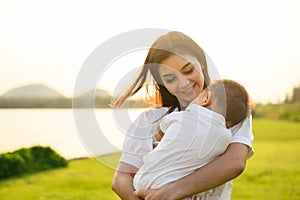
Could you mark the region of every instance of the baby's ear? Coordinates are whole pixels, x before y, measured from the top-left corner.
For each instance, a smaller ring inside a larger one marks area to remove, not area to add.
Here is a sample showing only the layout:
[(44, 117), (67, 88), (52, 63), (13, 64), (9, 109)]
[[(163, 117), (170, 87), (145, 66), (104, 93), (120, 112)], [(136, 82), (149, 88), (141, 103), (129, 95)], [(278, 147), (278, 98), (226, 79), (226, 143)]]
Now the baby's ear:
[(210, 105), (211, 105), (211, 93), (209, 90), (206, 94), (205, 99), (201, 105), (204, 107), (206, 107)]

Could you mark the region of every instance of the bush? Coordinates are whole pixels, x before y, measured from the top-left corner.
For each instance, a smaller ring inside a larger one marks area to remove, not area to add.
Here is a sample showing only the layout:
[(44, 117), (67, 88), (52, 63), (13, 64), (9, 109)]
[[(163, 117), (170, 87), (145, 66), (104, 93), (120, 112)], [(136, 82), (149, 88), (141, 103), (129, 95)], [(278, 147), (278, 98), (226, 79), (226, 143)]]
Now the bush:
[(23, 174), (34, 173), (55, 168), (61, 167), (65, 167), (68, 165), (68, 161), (62, 157), (49, 147), (35, 146), (30, 148), (22, 148), (18, 150), (11, 153), (7, 153), (0, 155), (0, 179), (5, 178), (16, 176), (19, 176)]
[(300, 122), (300, 111), (298, 110), (288, 110), (290, 111), (286, 111), (282, 113), (279, 117), (279, 119), (288, 120), (298, 122)]
[(273, 104), (261, 105), (257, 105), (252, 113), (254, 118), (264, 118), (277, 119), (293, 121), (298, 122), (300, 121), (300, 103), (287, 103), (283, 104)]
[(8, 177), (21, 175), (26, 169), (25, 168), (25, 162), (22, 156), (21, 156), (17, 154), (9, 153), (5, 153), (7, 154), (2, 154), (0, 158), (0, 178), (4, 178)]

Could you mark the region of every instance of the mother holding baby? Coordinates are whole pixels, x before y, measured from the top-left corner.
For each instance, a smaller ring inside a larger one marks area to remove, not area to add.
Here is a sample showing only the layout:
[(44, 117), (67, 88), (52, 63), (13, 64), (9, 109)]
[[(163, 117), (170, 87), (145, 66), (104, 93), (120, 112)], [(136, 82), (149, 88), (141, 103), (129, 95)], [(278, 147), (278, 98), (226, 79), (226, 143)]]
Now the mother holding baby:
[(231, 128), (232, 136), (231, 142), (224, 154), (192, 173), (176, 181), (166, 185), (157, 190), (145, 190), (135, 191), (133, 184), (133, 179), (134, 175), (143, 164), (143, 156), (152, 150), (157, 142), (155, 135), (158, 126), (163, 116), (174, 111), (180, 111), (185, 109), (211, 82), (209, 76), (205, 54), (201, 47), (185, 34), (176, 31), (172, 31), (159, 37), (154, 43), (149, 50), (144, 64), (139, 74), (134, 82), (128, 87), (126, 91), (119, 96), (114, 101), (114, 105), (118, 107), (147, 84), (155, 86), (156, 102), (157, 108), (146, 111), (141, 114), (127, 131), (123, 147), (123, 152), (119, 164), (112, 182), (112, 187), (121, 199), (128, 200), (150, 199), (155, 200), (182, 199), (190, 197), (194, 194), (204, 192), (202, 199), (219, 199), (226, 200), (230, 199), (232, 188), (232, 180), (238, 176), (244, 171), (247, 159), (253, 155), (252, 142), (253, 142), (252, 125), (252, 119), (250, 115), (242, 122)]

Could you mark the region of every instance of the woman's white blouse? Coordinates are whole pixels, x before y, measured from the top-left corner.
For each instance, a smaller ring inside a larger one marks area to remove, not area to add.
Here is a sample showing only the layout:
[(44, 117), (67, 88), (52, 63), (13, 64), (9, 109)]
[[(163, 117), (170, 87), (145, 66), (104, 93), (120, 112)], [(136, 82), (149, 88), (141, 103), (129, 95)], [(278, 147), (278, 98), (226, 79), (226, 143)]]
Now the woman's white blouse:
[(143, 156), (153, 149), (153, 143), (156, 142), (154, 137), (155, 131), (162, 118), (169, 109), (164, 107), (163, 108), (151, 109), (142, 113), (129, 128), (126, 134), (123, 144), (123, 150), (122, 155), (119, 161), (129, 164), (135, 167), (140, 168), (143, 163)]

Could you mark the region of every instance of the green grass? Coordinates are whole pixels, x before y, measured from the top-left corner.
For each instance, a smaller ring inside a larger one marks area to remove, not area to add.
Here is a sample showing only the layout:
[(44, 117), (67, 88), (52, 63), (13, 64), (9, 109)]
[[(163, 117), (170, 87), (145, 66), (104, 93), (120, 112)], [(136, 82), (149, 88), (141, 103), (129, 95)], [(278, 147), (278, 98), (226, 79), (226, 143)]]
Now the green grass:
[(85, 159), (83, 160), (71, 161), (68, 167), (55, 170), (52, 170), (32, 175), (25, 176), (21, 178), (16, 178), (3, 181), (0, 182), (0, 200), (13, 200), (17, 199), (28, 200), (71, 200), (108, 200), (119, 199), (112, 191), (110, 185), (113, 177), (114, 169), (107, 167), (100, 162), (94, 159)]
[[(278, 120), (258, 119), (254, 119), (253, 124), (253, 130), (255, 137), (254, 147), (255, 149), (255, 155), (247, 163), (246, 171), (234, 181), (232, 200), (260, 200), (264, 199), (289, 200), (300, 200), (300, 123)], [(98, 160), (90, 159), (71, 161), (68, 167), (27, 176), (20, 178), (9, 179), (4, 181), (0, 181), (0, 200), (28, 199), (63, 200), (73, 199), (80, 200), (98, 199), (96, 200), (111, 200), (119, 198), (110, 189), (111, 182), (116, 164), (119, 154), (115, 155), (102, 157)]]
[(234, 181), (232, 199), (235, 200), (241, 199), (246, 200), (250, 199), (261, 200), (265, 199), (288, 200), (296, 200), (300, 199), (300, 155), (300, 123), (285, 121), (261, 119), (255, 119), (253, 122), (253, 130), (255, 137), (254, 147), (255, 151), (254, 157), (250, 158), (247, 163), (246, 171)]

